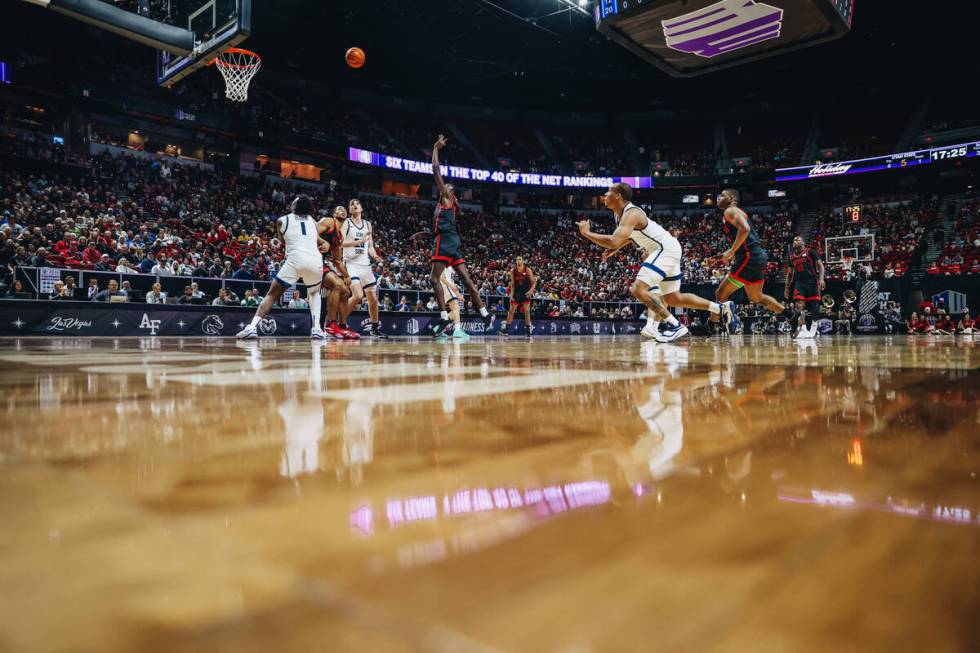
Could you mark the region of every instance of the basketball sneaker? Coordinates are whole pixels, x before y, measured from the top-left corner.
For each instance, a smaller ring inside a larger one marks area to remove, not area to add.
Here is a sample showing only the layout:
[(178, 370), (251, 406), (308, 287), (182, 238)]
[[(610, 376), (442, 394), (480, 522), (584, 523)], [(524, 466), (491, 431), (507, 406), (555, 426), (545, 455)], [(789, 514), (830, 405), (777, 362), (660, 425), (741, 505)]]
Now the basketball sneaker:
[(311, 339), (325, 340), (328, 336), (322, 329), (317, 326), (312, 328), (311, 333)]
[(527, 325), (526, 327), (525, 325), (525, 333), (527, 338), (531, 338), (533, 333), (531, 325)]
[(328, 337), (332, 337), (338, 339), (344, 339), (344, 337), (341, 329), (336, 322), (332, 321), (326, 325), (324, 330)]
[(443, 333), (447, 331), (453, 323), (451, 319), (441, 319), (433, 326), (432, 331), (433, 337), (436, 338), (440, 337)]
[(727, 301), (721, 304), (722, 309), (721, 314), (721, 319), (722, 323), (729, 334), (737, 333), (741, 328), (742, 324), (737, 315), (735, 303), (732, 301)]
[(256, 328), (249, 324), (244, 327), (241, 331), (236, 334), (236, 339), (253, 339), (258, 337), (258, 332), (257, 334)]
[(349, 328), (346, 324), (342, 325), (338, 325), (339, 330), (341, 337), (345, 340), (360, 340), (360, 335), (355, 332)]
[(641, 336), (650, 339), (655, 339), (657, 334), (659, 331), (659, 322), (647, 321), (646, 325), (640, 332)]
[(483, 317), (484, 329), (484, 333), (490, 334), (495, 320), (495, 315), (489, 311), (487, 315)]
[(461, 328), (453, 329), (452, 337), (454, 341), (466, 342), (470, 340), (470, 336), (466, 331)]
[(654, 337), (655, 341), (663, 343), (672, 342), (688, 334), (689, 332), (687, 327), (682, 324), (672, 325), (665, 323), (661, 323), (660, 330)]
[(388, 339), (389, 336), (382, 331), (380, 322), (376, 322), (374, 323), (370, 323), (369, 328), (368, 334), (377, 339)]

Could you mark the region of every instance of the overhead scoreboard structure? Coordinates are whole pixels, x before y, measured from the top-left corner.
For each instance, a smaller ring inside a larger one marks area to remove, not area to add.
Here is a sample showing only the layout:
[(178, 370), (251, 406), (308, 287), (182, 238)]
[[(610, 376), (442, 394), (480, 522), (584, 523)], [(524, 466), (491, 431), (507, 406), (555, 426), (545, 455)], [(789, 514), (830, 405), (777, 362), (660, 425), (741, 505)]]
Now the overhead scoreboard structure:
[(25, 0), (25, 1), (72, 17), (151, 47), (157, 50), (157, 84), (168, 87), (195, 71), (211, 63), (219, 54), (242, 43), (251, 34), (252, 0), (159, 0), (126, 4), (132, 10), (101, 0)]
[(593, 11), (598, 31), (674, 77), (689, 77), (782, 54), (839, 38), (851, 30), (855, 0), (598, 0)]

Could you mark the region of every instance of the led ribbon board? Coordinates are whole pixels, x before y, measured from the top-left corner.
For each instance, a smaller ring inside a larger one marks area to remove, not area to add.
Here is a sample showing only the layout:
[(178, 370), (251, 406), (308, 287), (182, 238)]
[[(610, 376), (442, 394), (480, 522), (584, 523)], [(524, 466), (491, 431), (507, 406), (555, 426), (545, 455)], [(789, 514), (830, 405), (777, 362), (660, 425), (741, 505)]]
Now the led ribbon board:
[[(653, 179), (648, 177), (575, 176), (554, 174), (528, 173), (516, 171), (497, 171), (442, 164), (441, 170), (444, 177), (482, 182), (548, 187), (587, 188), (604, 189), (614, 183), (624, 182), (635, 188), (654, 188)], [(348, 159), (353, 162), (397, 171), (433, 175), (432, 163), (403, 158), (351, 147), (348, 152)]]

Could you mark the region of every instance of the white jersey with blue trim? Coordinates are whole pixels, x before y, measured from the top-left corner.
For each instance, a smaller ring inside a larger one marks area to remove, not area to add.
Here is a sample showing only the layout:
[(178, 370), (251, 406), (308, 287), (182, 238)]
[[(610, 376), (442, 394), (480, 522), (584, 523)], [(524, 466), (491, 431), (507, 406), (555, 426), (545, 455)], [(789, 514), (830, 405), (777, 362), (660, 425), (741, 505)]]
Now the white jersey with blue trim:
[[(367, 239), (370, 234), (370, 223), (362, 218), (360, 227), (354, 223), (352, 218), (348, 218), (344, 223), (345, 243), (353, 242)], [(368, 251), (369, 243), (366, 242), (353, 248), (344, 248), (344, 260), (346, 264), (361, 265), (370, 265), (371, 263)]]
[(679, 248), (681, 244), (669, 232), (660, 225), (649, 218), (644, 210), (629, 202), (624, 208), (619, 218), (620, 222), (629, 210), (636, 209), (642, 213), (646, 221), (646, 225), (641, 229), (634, 229), (630, 236), (631, 240), (648, 254), (666, 249)]
[(296, 256), (307, 257), (305, 256), (319, 257), (317, 225), (315, 220), (310, 216), (302, 216), (292, 213), (278, 218), (279, 228), (282, 233), (285, 246), (286, 257)]

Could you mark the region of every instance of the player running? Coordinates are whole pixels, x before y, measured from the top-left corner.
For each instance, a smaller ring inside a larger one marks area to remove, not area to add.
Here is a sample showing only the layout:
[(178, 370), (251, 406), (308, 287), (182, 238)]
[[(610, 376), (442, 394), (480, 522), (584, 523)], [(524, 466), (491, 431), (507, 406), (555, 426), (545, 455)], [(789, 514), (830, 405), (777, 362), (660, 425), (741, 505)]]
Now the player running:
[(817, 327), (814, 321), (819, 314), (821, 292), (825, 287), (825, 267), (816, 249), (807, 247), (801, 236), (796, 236), (793, 240), (787, 272), (785, 295), (786, 300), (790, 300), (791, 292), (801, 324), (796, 339), (811, 339), (817, 336)]
[(344, 245), (344, 263), (350, 275), (352, 296), (349, 302), (348, 314), (357, 307), (366, 296), (368, 305), (369, 321), (365, 334), (381, 339), (386, 339), (387, 335), (382, 332), (379, 317), (379, 308), (376, 279), (371, 264), (372, 260), (380, 262), (381, 258), (375, 249), (372, 223), (363, 218), (362, 204), (356, 198), (349, 201), (349, 217), (343, 223)]
[[(455, 283), (454, 273), (452, 268), (447, 267), (444, 270), (440, 279), (442, 285), (448, 296), (446, 301), (453, 326), (451, 335), (454, 340), (465, 342), (470, 339), (469, 334), (463, 329), (461, 321), (461, 294)], [(447, 330), (445, 330), (437, 337), (441, 340), (447, 338)]]
[[(768, 257), (750, 221), (747, 213), (738, 206), (740, 195), (736, 189), (725, 189), (717, 197), (716, 205), (723, 213), (724, 227), (727, 234), (730, 230), (729, 224), (737, 231), (732, 246), (724, 252), (707, 260), (709, 265), (731, 262), (731, 269), (716, 289), (716, 301), (727, 303), (731, 294), (743, 288), (752, 303), (763, 305), (778, 315), (786, 312), (786, 307), (774, 298), (763, 293), (763, 288)], [(718, 321), (717, 315), (713, 314), (710, 320)], [(727, 330), (732, 331), (731, 324)]]
[(320, 229), (319, 250), (322, 254), (323, 286), (321, 293), (321, 300), (324, 306), (324, 319), (326, 323), (323, 329), (326, 336), (347, 340), (359, 340), (360, 336), (347, 327), (346, 321), (351, 309), (349, 302), (351, 295), (351, 279), (343, 260), (343, 247), (344, 243), (343, 226), (347, 213), (343, 206), (337, 206), (331, 217), (325, 217), (317, 224)]
[(295, 198), (291, 205), (291, 213), (277, 219), (276, 228), (285, 245), (286, 256), (281, 266), (274, 276), (269, 291), (264, 298), (251, 321), (235, 336), (240, 339), (257, 338), (257, 326), (289, 287), (305, 287), (308, 293), (312, 321), (311, 338), (323, 339), (327, 336), (320, 327), (320, 302), (315, 301), (315, 295), (320, 289), (323, 282), (323, 263), (318, 247), (319, 234), (326, 228), (312, 219), (313, 203), (309, 196), (302, 194)]
[(631, 240), (647, 254), (639, 272), (631, 287), (631, 293), (651, 311), (660, 323), (659, 330), (651, 331), (649, 324), (640, 333), (661, 342), (671, 342), (687, 334), (688, 330), (666, 307), (673, 306), (709, 311), (714, 319), (723, 316), (726, 325), (738, 326), (732, 301), (724, 304), (709, 301), (693, 294), (680, 292), (682, 249), (678, 240), (657, 223), (649, 219), (644, 211), (632, 203), (632, 189), (628, 184), (621, 182), (611, 185), (603, 198), (606, 207), (612, 210), (618, 226), (611, 235), (596, 234), (592, 231), (588, 219), (577, 223), (580, 233), (587, 239), (608, 250), (604, 257), (624, 246)]
[(440, 311), (440, 320), (433, 329), (433, 333), (436, 338), (452, 324), (447, 313), (445, 295), (441, 281), (442, 272), (448, 267), (452, 267), (459, 276), (483, 319), (485, 333), (489, 333), (495, 318), (486, 308), (468, 273), (462, 253), (461, 241), (457, 228), (457, 219), (461, 206), (454, 193), (454, 187), (444, 182), (440, 169), (439, 152), (447, 143), (445, 136), (440, 134), (433, 147), (432, 158), (434, 180), (439, 192), (439, 198), (434, 215), (432, 261), (430, 280)]
[(501, 331), (502, 335), (509, 336), (508, 326), (513, 323), (516, 310), (523, 310), (526, 336), (530, 338), (532, 334), (532, 325), (530, 313), (530, 306), (537, 280), (532, 270), (526, 265), (523, 256), (518, 256), (515, 261), (515, 265), (509, 272), (509, 282), (508, 286), (510, 298), (510, 306), (506, 320), (502, 324)]

